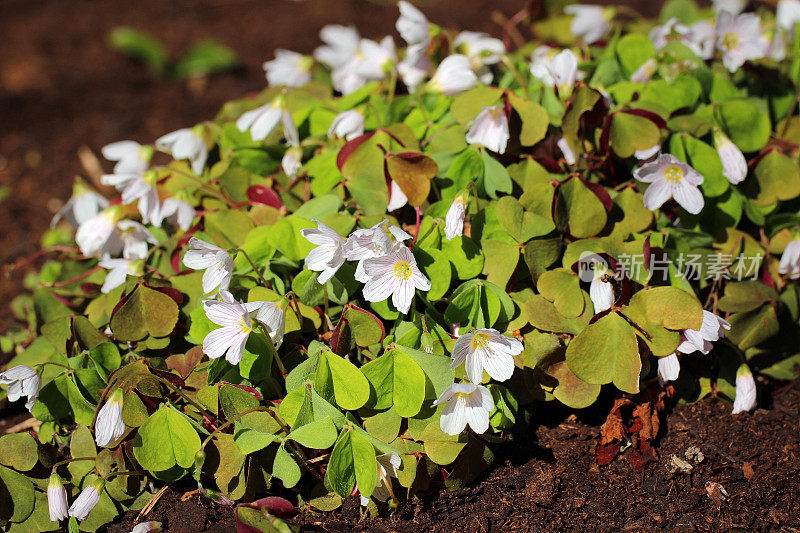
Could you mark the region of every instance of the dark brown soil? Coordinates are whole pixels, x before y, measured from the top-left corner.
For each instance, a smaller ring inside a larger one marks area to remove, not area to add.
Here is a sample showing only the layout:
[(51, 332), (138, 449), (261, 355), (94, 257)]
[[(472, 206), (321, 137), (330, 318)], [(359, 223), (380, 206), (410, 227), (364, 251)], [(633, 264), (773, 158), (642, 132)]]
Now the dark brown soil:
[[(344, 510), (328, 517), (317, 515), (304, 517), (305, 524), (323, 523), (318, 528), (327, 531), (401, 531), (405, 532), (494, 531), (739, 531), (796, 531), (800, 526), (800, 433), (798, 423), (800, 387), (796, 384), (776, 394), (771, 409), (733, 416), (723, 403), (709, 399), (690, 406), (677, 406), (669, 415), (656, 449), (658, 459), (637, 475), (622, 457), (605, 467), (597, 467), (594, 452), (598, 429), (597, 420), (583, 420), (573, 415), (558, 423), (538, 427), (527, 444), (512, 451), (483, 481), (457, 494), (443, 490), (430, 498), (406, 503), (390, 518), (360, 520), (357, 502), (344, 506)], [(672, 454), (692, 464), (692, 473), (669, 473)], [(706, 489), (716, 482), (730, 495), (718, 508)], [(705, 457), (700, 463), (687, 459), (686, 449), (696, 445)], [(541, 413), (548, 419), (559, 413)], [(542, 410), (553, 409), (548, 405), (542, 405)]]

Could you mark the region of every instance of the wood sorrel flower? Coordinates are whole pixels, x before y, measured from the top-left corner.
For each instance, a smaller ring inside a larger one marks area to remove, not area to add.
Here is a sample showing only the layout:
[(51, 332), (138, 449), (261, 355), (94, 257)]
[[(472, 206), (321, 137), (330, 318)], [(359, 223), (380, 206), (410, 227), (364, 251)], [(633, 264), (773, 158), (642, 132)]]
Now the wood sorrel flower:
[(510, 138), (508, 120), (504, 111), (503, 106), (496, 106), (484, 107), (473, 122), (466, 136), (467, 143), (481, 145), (494, 152), (501, 154), (505, 153), (508, 141)]
[(445, 216), (445, 225), (444, 232), (447, 240), (451, 240), (456, 237), (463, 235), (464, 220), (467, 206), (467, 199), (468, 193), (463, 192), (454, 199)]
[(56, 522), (62, 520), (68, 516), (67, 495), (61, 479), (59, 475), (54, 472), (50, 475), (47, 491), (47, 495), (49, 515), (51, 521)]
[(290, 114), (285, 108), (282, 96), (278, 96), (270, 102), (256, 109), (246, 112), (239, 117), (236, 122), (237, 128), (241, 131), (251, 130), (251, 138), (255, 141), (259, 141), (263, 140), (276, 128), (279, 123), (283, 124), (284, 136), (288, 144), (292, 146), (299, 145), (299, 135)]
[(698, 351), (704, 354), (708, 354), (713, 347), (713, 343), (724, 336), (724, 331), (730, 329), (731, 325), (724, 319), (707, 310), (703, 310), (703, 318), (701, 328), (698, 330), (687, 329), (682, 332), (683, 340), (676, 350), (682, 353), (691, 353)]
[(366, 490), (362, 491), (360, 487), (360, 502), (362, 506), (368, 506), (371, 497), (381, 501), (386, 501), (391, 495), (385, 483), (391, 483), (390, 478), (398, 478), (397, 470), (401, 468), (402, 462), (401, 457), (395, 452), (390, 452), (376, 456), (377, 470), (377, 474), (376, 485), (371, 494), (365, 494)]
[(161, 522), (155, 521), (141, 522), (132, 528), (131, 533), (160, 533), (162, 530), (162, 526)]
[(472, 430), (479, 434), (485, 433), (489, 426), (489, 416), (494, 408), (494, 401), (490, 392), (486, 387), (468, 382), (451, 384), (433, 404), (435, 406), (444, 405), (440, 420), (440, 427), (443, 432), (450, 435), (458, 435), (469, 425)]
[(359, 261), (353, 278), (365, 284), (371, 278), (365, 273), (364, 261), (368, 259), (387, 255), (400, 246), (402, 242), (412, 237), (399, 227), (390, 224), (385, 220), (369, 228), (356, 230), (349, 235), (344, 247), (344, 255), (347, 260)]
[(505, 54), (506, 49), (501, 39), (490, 37), (487, 33), (468, 31), (462, 31), (457, 36), (453, 42), (454, 47), (458, 52), (467, 56), (470, 61), (472, 68), (482, 83), (487, 84), (491, 83), (493, 76), (491, 70), (487, 67), (499, 63), (501, 55)]
[(602, 6), (592, 5), (576, 5), (565, 6), (564, 12), (574, 16), (570, 25), (570, 30), (572, 34), (580, 38), (587, 44), (592, 44), (603, 38), (610, 28), (610, 21), (613, 17), (614, 13), (613, 9), (606, 8)]
[(90, 513), (100, 500), (100, 494), (104, 488), (105, 484), (103, 480), (98, 478), (86, 486), (79, 495), (68, 510), (68, 515), (81, 521), (85, 520)]
[(122, 258), (114, 259), (106, 257), (100, 260), (98, 264), (99, 266), (109, 270), (100, 291), (106, 294), (125, 283), (128, 275), (139, 277), (143, 275), (144, 271), (144, 262), (139, 259), (130, 259)]
[(531, 65), (530, 70), (532, 75), (541, 81), (544, 85), (556, 87), (559, 95), (562, 99), (567, 99), (572, 93), (578, 74), (578, 58), (571, 50), (567, 49), (553, 55), (550, 53), (551, 49), (544, 49), (542, 53), (534, 55), (534, 61)]
[(305, 265), (309, 270), (321, 272), (317, 279), (320, 284), (325, 284), (335, 274), (345, 261), (344, 246), (346, 241), (334, 230), (318, 220), (312, 220), (317, 224), (317, 228), (308, 228), (301, 230), (301, 234), (313, 244), (318, 245), (308, 255), (305, 260)]
[(263, 66), (268, 84), (272, 86), (302, 87), (311, 81), (311, 69), (313, 65), (313, 59), (300, 53), (283, 49), (277, 49), (275, 52), (275, 59), (265, 62)]
[(222, 300), (207, 300), (203, 301), (204, 310), (207, 318), (212, 322), (222, 327), (213, 330), (207, 334), (203, 341), (203, 351), (210, 358), (214, 359), (224, 356), (228, 362), (234, 365), (238, 364), (242, 359), (246, 343), (254, 327), (250, 313), (260, 308), (267, 302), (258, 301), (244, 304), (234, 299), (230, 292), (224, 289), (220, 289), (219, 294)]
[(663, 383), (664, 382), (674, 381), (678, 378), (680, 370), (680, 363), (676, 352), (663, 357), (658, 357), (658, 373)]
[(146, 224), (160, 225), (161, 221), (159, 196), (156, 186), (158, 179), (158, 174), (154, 170), (137, 172), (108, 174), (101, 176), (101, 182), (105, 185), (114, 186), (121, 194), (122, 203), (126, 205), (138, 200), (137, 206), (142, 217), (142, 221)]
[(492, 378), (498, 381), (507, 381), (512, 375), (515, 367), (514, 356), (520, 354), (523, 349), (522, 343), (514, 338), (503, 335), (495, 329), (488, 328), (477, 330), (473, 333), (469, 333), (459, 336), (455, 343), (452, 354), (453, 360), (450, 367), (454, 369), (464, 364), (468, 379), (475, 384), (481, 384), (484, 370)]
[(176, 227), (185, 231), (190, 228), (196, 215), (196, 210), (191, 204), (177, 197), (170, 197), (163, 201), (161, 207), (161, 214), (162, 220), (166, 220), (172, 227)]
[(107, 160), (117, 162), (114, 168), (114, 173), (132, 173), (143, 172), (148, 166), (153, 154), (153, 149), (149, 146), (144, 146), (134, 141), (129, 140), (112, 143), (105, 146), (101, 149), (102, 156)]
[(644, 204), (649, 211), (657, 209), (672, 197), (678, 204), (691, 214), (698, 214), (704, 206), (704, 198), (698, 187), (704, 180), (703, 176), (690, 166), (670, 154), (661, 154), (654, 162), (645, 164), (634, 171), (634, 177), (641, 182), (650, 183), (644, 194)]
[(209, 294), (218, 287), (222, 290), (227, 290), (231, 280), (233, 269), (233, 260), (226, 250), (192, 236), (189, 242), (189, 249), (184, 256), (183, 264), (189, 268), (196, 270), (205, 270), (202, 281), (204, 293)]
[(781, 256), (779, 267), (779, 273), (787, 276), (792, 279), (800, 278), (800, 237), (796, 237), (795, 239), (788, 243)]
[(759, 17), (753, 13), (746, 13), (737, 16), (726, 11), (722, 11), (718, 13), (716, 29), (716, 46), (722, 53), (724, 66), (731, 72), (735, 72), (747, 61), (765, 57), (770, 42), (764, 36)]
[(273, 302), (252, 302), (261, 304), (256, 313), (256, 320), (262, 323), (266, 328), (272, 341), (276, 348), (280, 347), (282, 343), (285, 331), (285, 315), (284, 306), (286, 301), (284, 298), (283, 303)]
[(78, 228), (82, 223), (97, 215), (101, 210), (106, 208), (109, 204), (107, 199), (93, 191), (89, 187), (78, 181), (73, 185), (73, 195), (58, 212), (51, 221), (51, 227), (55, 227), (62, 218), (74, 228)]
[(434, 75), (428, 83), (429, 89), (434, 92), (440, 92), (448, 96), (453, 96), (473, 88), (477, 85), (477, 78), (471, 67), (470, 61), (466, 56), (459, 54), (454, 54), (445, 58), (439, 65)]
[(344, 138), (349, 141), (364, 134), (364, 125), (365, 117), (359, 110), (352, 109), (343, 112), (337, 115), (332, 122), (327, 133), (328, 137), (335, 137)]
[(757, 402), (757, 390), (755, 380), (747, 364), (741, 364), (737, 371), (736, 378), (736, 390), (732, 413), (733, 414), (749, 411), (755, 409)]
[(395, 307), (400, 313), (406, 314), (410, 307), (416, 288), (427, 292), (431, 287), (431, 283), (419, 269), (412, 253), (407, 247), (400, 245), (397, 249), (385, 256), (366, 259), (364, 263), (365, 272), (369, 279), (363, 288), (363, 295), (366, 300), (372, 302), (378, 302), (386, 300), (390, 296)]
[(82, 253), (87, 256), (100, 255), (117, 255), (122, 248), (122, 240), (117, 227), (117, 222), (122, 218), (122, 212), (120, 206), (114, 205), (109, 207), (82, 223), (76, 232), (75, 239)]
[(344, 66), (354, 57), (358, 49), (361, 38), (357, 30), (353, 27), (338, 25), (326, 25), (320, 31), (320, 38), (326, 44), (315, 49), (313, 53), (315, 59), (333, 69), (336, 69)]
[(396, 28), (402, 37), (409, 46), (418, 45), (427, 45), (430, 40), (429, 22), (425, 15), (418, 9), (410, 3), (404, 0), (401, 0), (398, 4), (400, 15), (396, 23)]
[(23, 396), (27, 398), (25, 406), (30, 412), (38, 396), (41, 384), (41, 379), (38, 373), (32, 368), (26, 365), (18, 365), (0, 373), (0, 384), (7, 385), (7, 394), (9, 402), (15, 402)]
[(155, 142), (156, 147), (166, 152), (171, 154), (174, 159), (179, 160), (187, 160), (191, 163), (192, 170), (196, 175), (201, 175), (207, 159), (208, 151), (204, 141), (192, 128), (183, 128), (158, 138)]
[(723, 169), (723, 174), (732, 184), (738, 184), (746, 178), (748, 172), (748, 168), (746, 160), (741, 150), (723, 133), (719, 129), (715, 129), (713, 136), (714, 143), (721, 161)]
[(99, 410), (95, 424), (95, 438), (96, 442), (99, 447), (108, 447), (115, 443), (125, 433), (125, 425), (122, 419), (123, 397), (123, 389), (117, 388), (108, 399), (101, 409)]

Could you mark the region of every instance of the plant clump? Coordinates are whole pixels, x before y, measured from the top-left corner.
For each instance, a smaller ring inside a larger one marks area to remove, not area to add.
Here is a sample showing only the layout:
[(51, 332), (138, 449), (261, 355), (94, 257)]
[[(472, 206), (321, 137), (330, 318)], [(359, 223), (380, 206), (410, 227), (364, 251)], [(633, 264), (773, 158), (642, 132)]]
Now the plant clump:
[(711, 394), (743, 413), (757, 406), (756, 375), (785, 380), (797, 376), (800, 260), (800, 120), (796, 87), (800, 80), (800, 1), (780, 0), (777, 11), (741, 12), (740, 2), (718, 2), (715, 9), (700, 9), (690, 0), (668, 1), (659, 22), (625, 20), (611, 8), (574, 5), (530, 22), (535, 40), (516, 46), (481, 33), (443, 30), (404, 0), (396, 27), (406, 47), (398, 50), (392, 37), (369, 41), (351, 27), (327, 26), (312, 57), (281, 49), (264, 65), (269, 87), (259, 94), (228, 103), (214, 119), (169, 134), (146, 146), (129, 140), (106, 145), (102, 155), (115, 165), (101, 181), (117, 194), (109, 199), (81, 181), (42, 241), (43, 266), (24, 280), (30, 292), (11, 302), (20, 324), (2, 336), (2, 348), (16, 354), (0, 377), (10, 401), (25, 400), (39, 431), (0, 436), (0, 478), (8, 493), (1, 517), (8, 531), (57, 530), (63, 523), (92, 532), (127, 511), (143, 509), (164, 484), (191, 479), (203, 496), (233, 506), (243, 527), (270, 532), (295, 511), (292, 503), (265, 494), (295, 490), (297, 506), (325, 512), (357, 493), (368, 513), (387, 512), (437, 482), (458, 490), (491, 465), (498, 444), (524, 440), (538, 412), (556, 401), (576, 410), (593, 404), (604, 388), (628, 406), (632, 395), (669, 384), (679, 401), (692, 402)]

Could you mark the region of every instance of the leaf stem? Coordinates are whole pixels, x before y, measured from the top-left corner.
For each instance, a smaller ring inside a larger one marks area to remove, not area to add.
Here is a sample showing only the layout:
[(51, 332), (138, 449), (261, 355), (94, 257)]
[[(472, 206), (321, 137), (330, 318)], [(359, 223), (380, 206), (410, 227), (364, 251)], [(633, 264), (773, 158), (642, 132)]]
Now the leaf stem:
[(96, 456), (88, 457), (77, 457), (64, 460), (60, 461), (56, 463), (51, 467), (51, 471), (55, 474), (57, 467), (74, 462), (79, 461), (96, 460)]
[(271, 288), (271, 285), (267, 281), (262, 275), (252, 260), (247, 253), (242, 248), (236, 248), (231, 251), (236, 252), (241, 252), (244, 256), (256, 274), (263, 285), (267, 288)]

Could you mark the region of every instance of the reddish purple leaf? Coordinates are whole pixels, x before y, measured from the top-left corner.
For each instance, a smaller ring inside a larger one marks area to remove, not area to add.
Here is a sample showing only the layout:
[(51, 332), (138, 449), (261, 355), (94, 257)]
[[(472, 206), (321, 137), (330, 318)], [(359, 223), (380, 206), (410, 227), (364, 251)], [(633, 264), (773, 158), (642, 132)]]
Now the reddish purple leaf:
[(275, 191), (263, 185), (253, 185), (247, 189), (246, 193), (248, 198), (252, 203), (266, 205), (279, 209), (285, 206), (284, 205)]
[(373, 136), (377, 132), (373, 131), (360, 136), (346, 143), (339, 151), (337, 155), (337, 167), (341, 173), (347, 160), (355, 151), (359, 147)]

